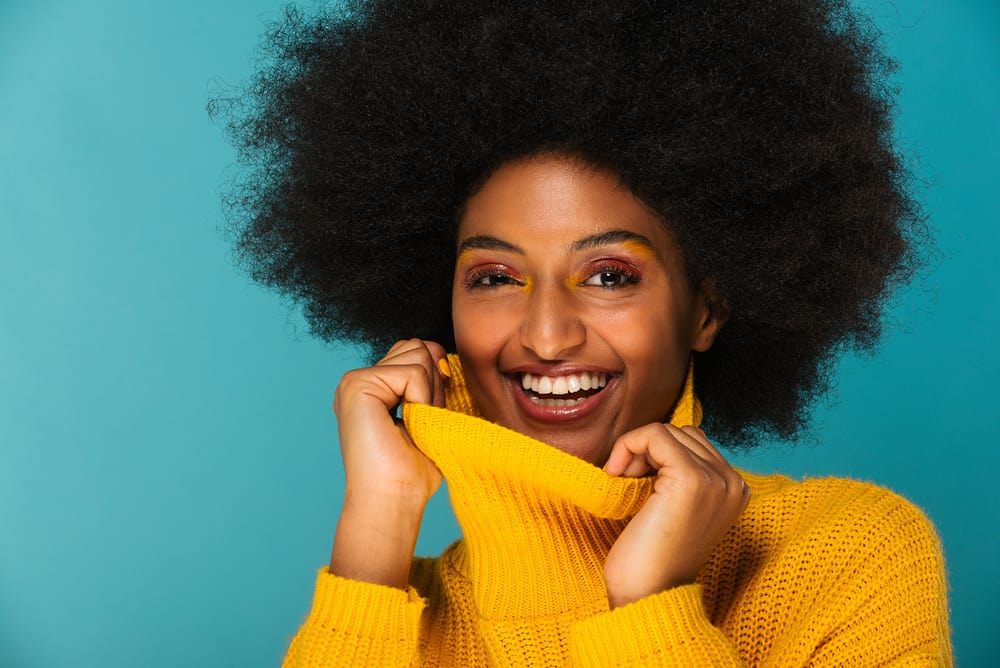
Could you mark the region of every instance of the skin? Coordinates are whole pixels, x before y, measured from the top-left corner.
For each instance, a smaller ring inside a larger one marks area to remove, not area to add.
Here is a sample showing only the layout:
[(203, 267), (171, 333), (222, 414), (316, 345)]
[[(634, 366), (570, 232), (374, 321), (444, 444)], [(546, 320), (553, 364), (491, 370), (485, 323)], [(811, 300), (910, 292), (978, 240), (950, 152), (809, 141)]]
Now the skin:
[[(664, 424), (680, 394), (691, 353), (709, 349), (722, 324), (708, 306), (708, 296), (688, 286), (682, 256), (666, 224), (611, 175), (569, 158), (542, 156), (503, 165), (466, 204), (457, 233), (458, 252), (452, 295), (454, 334), (470, 391), (484, 417), (603, 467), (609, 475), (657, 476), (653, 494), (614, 544), (604, 568), (611, 609), (664, 590), (693, 582), (711, 551), (747, 505), (749, 489), (699, 429)], [(345, 500), (334, 543), (330, 572), (355, 579), (404, 588), (425, 504), (441, 483), (441, 474), (414, 446), (392, 414), (401, 400), (443, 405), (444, 376), (438, 364), (446, 352), (436, 343), (413, 339), (397, 343), (375, 367), (348, 372), (339, 383), (334, 403), (346, 471)], [(522, 373), (553, 378), (581, 372), (604, 374), (606, 387), (568, 408), (537, 403), (521, 386)]]
[[(517, 163), (499, 169), (467, 203), (458, 231), (459, 256), (454, 277), (452, 300), (455, 337), (468, 386), (485, 418), (547, 443), (599, 466), (604, 464), (617, 437), (636, 427), (666, 419), (680, 394), (692, 350), (707, 350), (718, 328), (703, 298), (688, 287), (681, 253), (659, 218), (610, 176), (573, 161), (549, 158)], [(526, 414), (518, 397), (522, 392), (520, 372), (553, 376), (582, 371), (607, 373), (611, 378), (602, 394), (602, 405), (582, 419), (564, 421)]]

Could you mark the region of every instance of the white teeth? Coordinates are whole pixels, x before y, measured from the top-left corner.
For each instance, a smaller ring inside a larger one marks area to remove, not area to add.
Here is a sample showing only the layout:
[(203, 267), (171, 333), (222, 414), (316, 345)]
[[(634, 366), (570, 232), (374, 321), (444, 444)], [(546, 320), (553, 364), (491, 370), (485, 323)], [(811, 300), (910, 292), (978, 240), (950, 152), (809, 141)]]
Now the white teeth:
[(597, 389), (606, 386), (608, 379), (607, 374), (594, 372), (581, 372), (581, 373), (553, 377), (523, 373), (521, 383), (523, 388), (542, 395), (564, 395), (583, 390)]

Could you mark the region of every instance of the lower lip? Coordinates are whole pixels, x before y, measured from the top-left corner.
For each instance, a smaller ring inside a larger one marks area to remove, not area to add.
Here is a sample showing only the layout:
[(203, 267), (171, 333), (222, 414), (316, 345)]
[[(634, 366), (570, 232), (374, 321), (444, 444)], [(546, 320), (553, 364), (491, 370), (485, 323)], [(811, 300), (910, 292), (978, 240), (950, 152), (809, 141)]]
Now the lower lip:
[[(514, 396), (521, 410), (529, 419), (541, 422), (568, 422), (585, 418), (589, 416), (599, 409), (616, 384), (616, 379), (612, 377), (601, 391), (574, 404), (565, 406), (546, 406), (535, 403), (529, 395), (522, 390), (519, 379), (510, 380)], [(555, 400), (559, 395), (548, 395)]]

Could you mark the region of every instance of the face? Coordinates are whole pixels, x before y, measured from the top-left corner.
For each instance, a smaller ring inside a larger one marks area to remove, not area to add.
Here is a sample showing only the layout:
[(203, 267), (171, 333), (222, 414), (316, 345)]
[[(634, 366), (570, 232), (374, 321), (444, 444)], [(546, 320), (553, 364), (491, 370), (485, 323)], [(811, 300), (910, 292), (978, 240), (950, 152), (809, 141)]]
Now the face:
[(503, 165), (467, 203), (458, 228), (458, 252), (453, 284), (453, 320), (456, 343), (471, 393), (483, 417), (602, 466), (616, 438), (635, 427), (667, 419), (680, 395), (691, 352), (709, 349), (720, 324), (710, 313), (704, 298), (687, 285), (681, 253), (664, 223), (613, 176), (571, 159), (540, 157)]

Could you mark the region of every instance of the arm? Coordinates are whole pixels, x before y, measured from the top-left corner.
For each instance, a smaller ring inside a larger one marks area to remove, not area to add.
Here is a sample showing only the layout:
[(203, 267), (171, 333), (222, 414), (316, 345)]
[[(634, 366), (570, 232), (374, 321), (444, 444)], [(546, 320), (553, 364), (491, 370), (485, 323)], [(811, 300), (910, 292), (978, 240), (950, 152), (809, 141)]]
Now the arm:
[(442, 406), (444, 374), (437, 362), (446, 354), (437, 344), (414, 340), (397, 343), (376, 366), (347, 372), (339, 384), (334, 401), (346, 478), (344, 502), (335, 535), (329, 568), (319, 574), (311, 613), (294, 639), (285, 660), (284, 666), (417, 665), (420, 615), (425, 602), (406, 584), (425, 504), (441, 484), (441, 474), (429, 460), (416, 449), (405, 430), (392, 416), (402, 400)]
[[(606, 665), (613, 657), (615, 665), (740, 665), (738, 657), (760, 666), (836, 666), (841, 665), (952, 666), (947, 615), (946, 580), (940, 545), (932, 526), (920, 510), (886, 489), (846, 480), (818, 479), (770, 490), (758, 499), (750, 518), (742, 522), (729, 557), (717, 552), (708, 571), (706, 601), (718, 600), (710, 583), (721, 573), (733, 573), (745, 548), (756, 554), (753, 571), (744, 571), (739, 597), (706, 615), (700, 587), (677, 586), (621, 608), (583, 620), (572, 630), (574, 665)], [(637, 638), (630, 637), (629, 628), (645, 629)], [(623, 623), (617, 613), (628, 611), (631, 619)]]
[(399, 341), (374, 367), (350, 371), (343, 377), (335, 395), (334, 404), (345, 470), (345, 498), (331, 553), (330, 572), (347, 578), (400, 588), (405, 587), (424, 509), (428, 500), (441, 484), (442, 476), (433, 463), (417, 450), (403, 426), (394, 419), (395, 410), (402, 400), (444, 406), (444, 376), (438, 361), (446, 356), (438, 345), (418, 340)]
[(332, 574), (323, 566), (318, 575), (310, 613), (293, 640), (282, 664), (284, 668), (352, 668), (356, 666), (419, 666), (418, 655), (420, 619), (425, 603), (411, 587), (405, 590), (346, 579)]
[(939, 667), (953, 665), (948, 616), (946, 571), (940, 543), (931, 523), (921, 511), (905, 499), (883, 490), (880, 498), (866, 509), (867, 533), (879, 540), (857, 546), (855, 557), (839, 583), (835, 596), (831, 597), (829, 607), (838, 612), (837, 623), (811, 657), (812, 666), (833, 666), (849, 664), (903, 667)]
[(571, 665), (575, 667), (628, 666), (647, 668), (651, 666), (734, 668), (745, 665), (732, 641), (709, 620), (702, 601), (702, 585), (691, 584), (678, 586), (646, 597), (622, 607), (584, 619), (573, 626), (570, 637)]
[(751, 494), (741, 478), (696, 427), (678, 428), (672, 425), (651, 424), (623, 435), (614, 445), (604, 470), (611, 475), (639, 476), (656, 470), (654, 492), (613, 545), (604, 567), (610, 611), (582, 620), (571, 629), (571, 654), (573, 666), (629, 665), (642, 666), (744, 666), (732, 642), (709, 620), (701, 599), (701, 587), (693, 582), (713, 550), (746, 506)]

